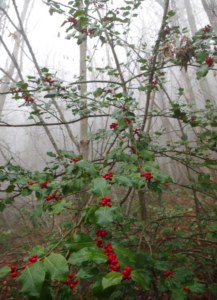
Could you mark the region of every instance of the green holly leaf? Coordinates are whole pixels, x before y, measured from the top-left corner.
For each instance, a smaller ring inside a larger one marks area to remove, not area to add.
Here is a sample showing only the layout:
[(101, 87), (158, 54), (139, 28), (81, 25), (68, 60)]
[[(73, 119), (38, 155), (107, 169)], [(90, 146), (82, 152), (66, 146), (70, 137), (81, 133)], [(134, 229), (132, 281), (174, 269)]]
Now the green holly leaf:
[(209, 55), (208, 52), (204, 51), (200, 51), (196, 53), (196, 61), (200, 64), (204, 62)]
[(205, 284), (203, 284), (199, 282), (195, 279), (193, 282), (185, 284), (187, 285), (185, 286), (189, 288), (191, 292), (195, 293), (200, 294), (204, 292), (206, 288)]
[(86, 35), (85, 34), (81, 34), (78, 36), (77, 43), (78, 45), (82, 44), (82, 42), (86, 40)]
[(112, 246), (114, 250), (114, 252), (118, 255), (123, 256), (121, 255), (126, 256), (128, 257), (130, 262), (134, 262), (135, 261), (135, 257), (133, 253), (128, 249), (124, 247), (120, 244), (116, 244)]
[(146, 161), (154, 161), (155, 157), (154, 158), (154, 153), (148, 150), (141, 150), (143, 151), (139, 151), (139, 157)]
[(128, 187), (132, 187), (133, 185), (133, 184), (132, 180), (125, 175), (115, 175), (114, 174), (113, 179), (112, 181), (122, 186)]
[(120, 209), (120, 207), (116, 206), (109, 207), (107, 206), (102, 206), (104, 207), (100, 207), (95, 213), (96, 219), (98, 225), (105, 228), (105, 227), (109, 227), (114, 220), (121, 221), (122, 219), (122, 215)]
[(90, 223), (96, 227), (97, 225), (97, 220), (95, 214), (95, 212), (100, 208), (96, 205), (89, 205), (83, 209), (82, 212), (83, 223), (86, 224)]
[(27, 188), (23, 188), (21, 192), (21, 195), (25, 197), (29, 196), (32, 192), (32, 190), (30, 190)]
[(111, 272), (108, 274), (104, 277), (103, 276), (102, 283), (103, 289), (105, 289), (111, 286), (120, 284), (122, 280), (122, 274), (117, 272)]
[(187, 297), (187, 291), (183, 290), (183, 288), (179, 289), (177, 289), (172, 291), (172, 299), (175, 300), (185, 300)]
[(95, 241), (91, 239), (89, 235), (81, 233), (80, 233), (76, 235), (72, 237), (71, 237), (66, 241), (65, 245), (69, 250), (74, 252), (78, 251), (83, 248), (88, 247), (95, 247)]
[(122, 267), (120, 268), (124, 268), (124, 266), (131, 267), (129, 268), (134, 269), (134, 267), (132, 263), (130, 261), (128, 257), (129, 256), (126, 256), (122, 254), (117, 254), (118, 264)]
[(46, 272), (48, 275), (50, 279), (61, 281), (65, 280), (67, 277), (68, 272), (69, 274), (69, 270), (67, 261), (62, 255), (58, 254), (52, 254), (47, 257), (43, 258), (45, 259), (43, 260)]
[(91, 278), (98, 275), (99, 271), (96, 267), (87, 267), (85, 268), (81, 268), (76, 275), (76, 278), (87, 279)]
[(201, 78), (206, 76), (209, 70), (209, 68), (207, 64), (205, 64), (201, 66), (197, 71), (197, 78), (198, 80), (201, 79)]
[(153, 267), (154, 262), (150, 256), (151, 255), (149, 255), (145, 253), (137, 253), (135, 257), (135, 267), (138, 269), (143, 269), (149, 267)]
[(62, 199), (57, 201), (52, 205), (51, 210), (49, 213), (50, 214), (58, 214), (66, 208), (71, 206), (71, 203), (66, 202), (66, 199)]
[(149, 286), (142, 274), (138, 271), (134, 270), (131, 273), (131, 275), (132, 279), (138, 283), (139, 283), (140, 287), (144, 290), (149, 290)]
[(94, 92), (93, 93), (94, 97), (96, 98), (102, 95), (102, 90), (103, 89), (99, 88)]
[(92, 180), (90, 185), (89, 186), (89, 193), (91, 193), (98, 197), (103, 197), (107, 195), (111, 188), (110, 183), (109, 185), (108, 181), (103, 178), (97, 178)]
[(71, 291), (68, 285), (63, 285), (60, 289), (58, 293), (58, 300), (66, 300), (70, 299), (71, 293)]
[(105, 275), (101, 274), (97, 276), (95, 281), (93, 285), (92, 286), (92, 291), (93, 295), (99, 299), (109, 299), (111, 295), (115, 290), (116, 288), (115, 286), (111, 286), (105, 289), (103, 289), (102, 282), (103, 276)]
[(88, 263), (86, 262), (92, 262), (98, 264), (103, 264), (107, 261), (107, 257), (103, 251), (102, 249), (94, 248), (84, 248), (79, 251), (70, 255), (69, 262), (74, 265), (80, 266), (84, 266)]
[(45, 254), (45, 248), (42, 246), (38, 245), (36, 246), (29, 251), (28, 252), (29, 256), (33, 256), (34, 254), (38, 254), (36, 255), (41, 256)]
[(1, 267), (0, 270), (0, 278), (4, 276), (10, 272), (11, 270), (9, 267), (5, 266), (3, 267)]
[(37, 262), (30, 265), (25, 268), (21, 273), (17, 280), (21, 287), (21, 292), (26, 295), (39, 298), (42, 288), (43, 283), (45, 279), (45, 272), (43, 263), (39, 261), (37, 261)]
[(162, 271), (171, 269), (170, 268), (170, 264), (166, 261), (155, 261), (155, 267), (156, 269)]

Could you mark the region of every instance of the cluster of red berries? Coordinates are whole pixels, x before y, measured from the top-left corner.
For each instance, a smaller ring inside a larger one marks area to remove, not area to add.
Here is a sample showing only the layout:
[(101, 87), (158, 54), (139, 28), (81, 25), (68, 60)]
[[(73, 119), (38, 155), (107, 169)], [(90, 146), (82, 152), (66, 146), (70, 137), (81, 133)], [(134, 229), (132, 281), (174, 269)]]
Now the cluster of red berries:
[[(108, 242), (104, 247), (104, 249), (103, 250), (107, 257), (107, 259), (106, 264), (110, 266), (110, 272), (116, 271), (120, 273), (120, 266), (118, 263), (117, 255), (116, 255), (110, 242)], [(131, 268), (129, 267), (124, 267), (124, 272), (123, 270), (122, 276), (123, 280), (127, 279), (131, 279), (131, 275), (130, 277), (131, 272)], [(103, 248), (103, 243), (100, 239), (96, 238), (95, 237), (96, 243), (96, 244), (99, 248)], [(107, 235), (107, 232), (106, 233)]]
[(205, 61), (205, 62), (209, 67), (213, 66), (214, 62), (213, 58), (211, 57), (207, 57)]
[(106, 16), (105, 16), (102, 21), (107, 22), (105, 21), (109, 21), (109, 18)]
[(147, 173), (142, 172), (140, 175), (140, 177), (145, 177), (146, 179), (146, 181), (150, 182), (153, 177), (152, 175), (151, 177), (151, 172), (145, 172)]
[(49, 182), (50, 184), (51, 182), (51, 180), (47, 181), (45, 181), (41, 183), (40, 182), (40, 187), (43, 188), (45, 188)]
[(170, 276), (170, 278), (173, 278), (173, 273), (174, 272), (165, 270), (163, 274), (163, 275), (167, 277)]
[[(28, 181), (26, 182), (30, 185), (33, 185), (39, 183), (37, 181), (33, 182), (32, 181)], [(28, 185), (24, 186), (27, 188), (28, 188)]]
[(54, 85), (55, 89), (56, 87), (58, 91), (62, 90), (66, 90), (66, 87), (60, 87), (56, 85)]
[(125, 265), (124, 270), (122, 274), (122, 279), (124, 280), (128, 279), (129, 281), (131, 278), (131, 268), (126, 266)]
[(149, 83), (152, 85), (157, 85), (158, 81), (156, 79), (154, 80), (153, 80)]
[(63, 281), (63, 284), (65, 284), (69, 285), (70, 289), (73, 289), (75, 285), (79, 284), (78, 283), (78, 280), (74, 279), (75, 280), (72, 280), (74, 276), (72, 273), (69, 273), (68, 275), (68, 279), (65, 281)]
[(77, 24), (77, 20), (75, 18), (71, 17), (69, 17), (68, 20), (68, 22), (73, 23), (72, 26), (75, 26)]
[(124, 106), (121, 105), (120, 106), (120, 110), (121, 108), (124, 112), (126, 109)]
[(119, 125), (117, 123), (113, 123), (110, 125), (110, 129), (117, 129), (115, 128)]
[(168, 188), (169, 188), (169, 185), (167, 183), (163, 183), (164, 186)]
[(102, 177), (107, 180), (112, 181), (113, 174), (110, 170), (110, 172), (104, 174)]
[(113, 92), (110, 88), (108, 89), (104, 89), (103, 87), (102, 92), (107, 93), (112, 93)]
[(79, 162), (79, 157), (75, 157), (77, 158), (72, 157), (71, 159), (70, 157), (70, 163), (74, 162), (75, 164), (78, 160)]
[(210, 32), (211, 28), (211, 26), (210, 25), (206, 25), (202, 30), (204, 32)]
[(103, 243), (99, 238), (95, 238), (96, 244), (99, 248), (103, 248)]
[[(26, 264), (28, 265), (32, 265), (31, 264), (36, 262), (37, 260), (38, 255), (36, 254), (35, 254), (27, 259), (30, 261)], [(22, 268), (23, 270), (25, 267), (25, 265), (23, 265)]]
[(91, 29), (89, 29), (86, 27), (84, 27), (81, 31), (81, 33), (87, 35), (91, 35), (95, 33), (95, 30)]
[(10, 91), (17, 92), (23, 91), (22, 90), (22, 88), (20, 88), (16, 89), (15, 87), (11, 86), (10, 89)]
[(107, 235), (107, 231), (104, 229), (97, 229), (95, 232), (97, 236), (105, 237)]
[(189, 291), (189, 288), (187, 287), (183, 287), (183, 290), (188, 291)]
[(176, 230), (178, 229), (178, 226), (174, 225), (176, 226), (173, 226), (173, 229)]
[(26, 103), (30, 103), (34, 102), (34, 99), (31, 97), (24, 94), (23, 94), (21, 98), (25, 100)]
[[(32, 265), (31, 264), (36, 262), (37, 260), (38, 255), (36, 254), (35, 254), (27, 259), (30, 261), (26, 264), (28, 265)], [(15, 270), (17, 269), (16, 266), (11, 266), (11, 276), (14, 278), (18, 276), (18, 272)], [(21, 268), (23, 270), (24, 270), (26, 266), (24, 263)]]
[(50, 194), (52, 195), (46, 195), (46, 200), (48, 201), (53, 199), (60, 200), (63, 198), (60, 196), (58, 196), (54, 193)]
[(44, 81), (49, 83), (50, 87), (55, 81), (56, 80), (53, 80), (50, 78), (46, 76), (44, 79)]
[(110, 265), (110, 272), (111, 272), (115, 271), (120, 270), (120, 265), (118, 265), (118, 260), (116, 255), (113, 250), (111, 243), (110, 242), (106, 244), (103, 250), (107, 257), (107, 262), (105, 263)]
[(163, 33), (165, 36), (170, 33), (171, 29), (169, 26), (167, 26), (163, 29)]
[(113, 205), (109, 202), (111, 202), (111, 199), (108, 197), (102, 197), (101, 199), (103, 200), (99, 202), (102, 206), (107, 206), (111, 207)]
[(136, 134), (140, 133), (138, 132), (141, 131), (141, 128), (137, 128), (132, 131)]
[(130, 124), (131, 122), (131, 120), (129, 119), (124, 119), (124, 123), (126, 124)]
[(14, 278), (18, 276), (18, 272), (16, 272), (16, 266), (11, 266), (11, 271), (10, 272), (12, 277)]

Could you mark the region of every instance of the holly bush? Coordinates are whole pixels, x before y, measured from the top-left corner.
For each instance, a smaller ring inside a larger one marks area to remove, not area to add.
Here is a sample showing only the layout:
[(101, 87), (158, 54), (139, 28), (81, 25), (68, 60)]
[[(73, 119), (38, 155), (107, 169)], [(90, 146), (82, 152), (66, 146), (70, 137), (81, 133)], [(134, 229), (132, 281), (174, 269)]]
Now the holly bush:
[[(103, 45), (109, 45), (116, 61), (116, 67), (90, 69), (91, 72), (100, 72), (117, 80), (102, 82), (104, 86), (80, 95), (81, 78), (76, 82), (68, 84), (58, 78), (46, 68), (42, 68), (40, 76), (28, 76), (26, 82), (20, 81), (10, 88), (15, 100), (24, 101), (20, 106), (28, 106), (30, 110), (29, 119), (35, 121), (35, 117), (52, 112), (53, 98), (63, 101), (74, 119), (68, 123), (75, 123), (80, 121), (78, 114), (97, 120), (97, 116), (107, 116), (108, 107), (113, 108), (109, 115), (114, 121), (110, 123), (110, 129), (98, 129), (89, 136), (91, 141), (108, 145), (108, 150), (92, 160), (85, 159), (80, 153), (60, 149), (58, 153), (48, 152), (50, 160), (42, 171), (32, 171), (13, 164), (13, 160), (0, 168), (0, 179), (10, 196), (0, 199), (0, 211), (12, 204), (21, 194), (28, 202), (30, 194), (37, 203), (30, 215), (31, 220), (38, 222), (43, 215), (57, 216), (63, 213), (64, 221), (59, 225), (62, 229), (61, 233), (54, 229), (52, 233), (48, 232), (45, 236), (47, 241), (45, 245), (37, 245), (29, 251), (23, 263), (15, 266), (5, 266), (0, 269), (0, 276), (11, 276), (17, 281), (19, 288), (13, 290), (12, 297), (26, 299), (113, 299), (160, 299), (166, 295), (175, 300), (189, 299), (196, 294), (209, 295), (210, 299), (215, 299), (217, 292), (217, 258), (217, 215), (216, 194), (217, 184), (211, 176), (216, 169), (217, 117), (215, 107), (208, 98), (204, 108), (197, 109), (196, 105), (189, 105), (184, 99), (184, 88), (178, 88), (176, 99), (171, 98), (163, 86), (166, 82), (165, 70), (174, 66), (197, 67), (197, 80), (207, 75), (217, 61), (217, 49), (212, 45), (217, 43), (217, 39), (211, 26), (207, 26), (198, 31), (191, 39), (185, 37), (185, 31), (176, 26), (170, 26), (170, 21), (175, 12), (166, 10), (159, 35), (150, 52), (151, 59), (144, 58), (146, 44), (139, 50), (135, 45), (127, 43), (123, 37), (130, 29), (131, 22), (138, 17), (138, 10), (142, 1), (124, 1), (125, 5), (116, 9), (103, 11), (106, 5), (103, 1), (93, 1), (85, 0), (82, 8), (79, 0), (71, 1), (66, 5), (53, 1), (47, 0), (51, 14), (56, 13), (62, 14), (64, 21), (62, 26), (66, 26), (67, 39), (75, 38), (79, 46), (87, 39), (99, 39)], [(140, 78), (138, 89), (149, 102), (151, 92), (164, 91), (169, 104), (164, 111), (139, 106), (138, 100), (132, 90), (128, 89), (128, 84), (136, 78)], [(147, 118), (162, 118), (172, 118), (179, 126), (180, 133), (172, 144), (164, 140), (164, 130), (151, 133), (145, 129)], [(157, 160), (160, 156), (163, 161), (169, 159), (185, 167), (186, 177), (183, 185), (174, 182), (170, 176), (162, 171)], [(116, 47), (126, 45), (129, 54), (142, 71), (126, 80), (122, 72), (128, 63), (121, 62)], [(185, 195), (189, 200), (189, 205), (177, 204), (166, 208), (161, 195), (168, 192), (172, 197), (183, 195), (183, 189), (188, 191)], [(168, 51), (174, 37), (182, 41), (177, 49)], [(153, 198), (160, 199), (160, 205), (154, 205)], [(127, 211), (126, 204), (131, 200), (131, 210)], [(35, 122), (35, 126), (41, 126), (48, 123), (43, 124)], [(88, 101), (83, 101), (83, 97), (87, 97)], [(196, 135), (192, 141), (192, 132)], [(37, 101), (33, 93), (37, 93)]]

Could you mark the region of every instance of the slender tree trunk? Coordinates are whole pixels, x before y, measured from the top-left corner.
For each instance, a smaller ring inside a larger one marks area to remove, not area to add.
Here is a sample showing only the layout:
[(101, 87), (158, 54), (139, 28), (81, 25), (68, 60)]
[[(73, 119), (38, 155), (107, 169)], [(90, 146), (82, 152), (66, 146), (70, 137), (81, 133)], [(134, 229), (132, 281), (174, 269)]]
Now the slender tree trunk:
[[(80, 121), (80, 154), (82, 155), (84, 159), (88, 159), (89, 153), (89, 147), (88, 128), (88, 118), (86, 118)], [(80, 73), (81, 81), (86, 81), (87, 75), (86, 68), (86, 64), (87, 44), (87, 38), (80, 46)], [(87, 91), (87, 87), (86, 83), (84, 83), (79, 86), (81, 86), (80, 91), (81, 96), (85, 94)], [(83, 103), (82, 106), (84, 106), (87, 104), (87, 100), (85, 98), (81, 98)], [(81, 11), (83, 8), (83, 0), (81, 0)], [(80, 116), (81, 118), (87, 115), (81, 114)]]

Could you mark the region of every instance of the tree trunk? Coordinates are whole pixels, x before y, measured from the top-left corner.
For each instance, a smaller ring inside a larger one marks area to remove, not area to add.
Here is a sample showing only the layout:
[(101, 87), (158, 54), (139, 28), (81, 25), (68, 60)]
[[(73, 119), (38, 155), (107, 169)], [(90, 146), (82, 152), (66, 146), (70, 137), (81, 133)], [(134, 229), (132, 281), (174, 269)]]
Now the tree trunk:
[[(88, 159), (89, 153), (89, 147), (88, 128), (88, 118), (84, 118), (84, 119), (80, 121), (80, 153), (83, 157), (84, 159)], [(80, 75), (81, 81), (86, 81), (87, 76), (86, 67), (86, 63), (87, 43), (87, 38), (80, 46)], [(87, 90), (87, 86), (85, 82), (80, 85), (80, 92), (81, 96), (85, 94)], [(85, 106), (87, 103), (87, 101), (84, 97), (82, 100), (82, 106)], [(83, 8), (83, 1), (81, 1), (81, 11)], [(86, 117), (86, 115), (81, 113), (80, 117)]]

